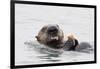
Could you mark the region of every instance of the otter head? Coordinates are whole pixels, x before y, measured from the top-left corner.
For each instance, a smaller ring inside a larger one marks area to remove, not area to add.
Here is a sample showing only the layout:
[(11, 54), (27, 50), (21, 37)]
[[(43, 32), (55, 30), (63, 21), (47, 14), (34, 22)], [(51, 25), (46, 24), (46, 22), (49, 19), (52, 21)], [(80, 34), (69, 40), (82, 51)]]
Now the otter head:
[(38, 42), (42, 44), (44, 44), (48, 46), (56, 48), (56, 47), (60, 47), (59, 46), (63, 41), (63, 36), (64, 38), (63, 32), (59, 27), (59, 26), (55, 24), (53, 25), (46, 25), (41, 29), (36, 37)]

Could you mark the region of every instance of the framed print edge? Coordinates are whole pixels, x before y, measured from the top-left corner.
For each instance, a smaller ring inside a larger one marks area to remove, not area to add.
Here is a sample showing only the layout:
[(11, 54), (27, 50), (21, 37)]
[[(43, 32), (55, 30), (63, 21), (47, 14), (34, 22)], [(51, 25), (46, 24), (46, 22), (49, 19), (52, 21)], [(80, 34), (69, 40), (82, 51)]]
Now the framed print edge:
[(14, 23), (15, 19), (14, 15), (15, 16), (14, 14), (16, 13), (14, 13), (15, 11), (14, 1), (11, 0), (10, 3), (10, 23), (11, 21), (10, 26), (10, 66), (11, 68), (15, 68), (15, 30), (14, 32), (15, 28), (15, 21)]
[[(11, 0), (10, 3), (10, 68), (13, 68), (11, 69), (16, 68), (25, 68), (34, 67), (38, 67), (53, 66), (68, 65), (86, 64), (95, 63), (97, 62), (97, 56), (96, 58), (97, 54), (97, 48), (96, 41), (97, 43), (96, 39), (97, 41), (96, 37), (97, 39), (96, 35), (97, 37), (96, 32), (97, 34), (96, 29), (96, 23), (97, 15), (96, 17), (97, 13), (96, 11), (97, 9), (95, 5), (87, 5), (75, 4), (71, 4), (57, 3), (44, 2), (40, 2), (28, 1), (23, 1)], [(94, 61), (90, 61), (76, 62), (61, 63), (44, 64), (30, 65), (15, 65), (15, 3), (26, 4), (30, 4), (43, 5), (58, 6), (67, 7), (65, 6), (74, 7), (89, 8), (94, 8), (94, 47), (95, 45), (94, 50)]]

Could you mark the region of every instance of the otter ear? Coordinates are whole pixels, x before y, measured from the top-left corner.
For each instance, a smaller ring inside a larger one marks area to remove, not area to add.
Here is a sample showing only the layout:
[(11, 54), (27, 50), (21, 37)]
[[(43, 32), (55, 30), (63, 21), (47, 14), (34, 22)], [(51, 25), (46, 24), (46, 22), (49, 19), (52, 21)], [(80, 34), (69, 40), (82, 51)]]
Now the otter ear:
[(34, 37), (38, 39), (38, 36), (36, 36)]
[(35, 36), (35, 38), (38, 40), (36, 41), (40, 41), (38, 36)]

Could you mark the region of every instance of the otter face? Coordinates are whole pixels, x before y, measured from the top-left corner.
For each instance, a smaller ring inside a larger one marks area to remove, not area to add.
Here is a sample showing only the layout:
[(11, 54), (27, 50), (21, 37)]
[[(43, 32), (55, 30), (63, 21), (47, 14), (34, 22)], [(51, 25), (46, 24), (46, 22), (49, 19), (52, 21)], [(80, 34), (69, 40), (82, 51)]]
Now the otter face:
[(50, 26), (48, 27), (46, 33), (47, 31), (47, 37), (48, 35), (47, 41), (58, 41), (59, 39), (59, 26), (57, 25), (53, 26)]
[(50, 46), (56, 46), (61, 43), (62, 43), (63, 39), (63, 35), (64, 37), (63, 33), (64, 32), (60, 29), (58, 25), (54, 24), (55, 25), (47, 25), (45, 26), (41, 29), (36, 37), (39, 43), (40, 43)]

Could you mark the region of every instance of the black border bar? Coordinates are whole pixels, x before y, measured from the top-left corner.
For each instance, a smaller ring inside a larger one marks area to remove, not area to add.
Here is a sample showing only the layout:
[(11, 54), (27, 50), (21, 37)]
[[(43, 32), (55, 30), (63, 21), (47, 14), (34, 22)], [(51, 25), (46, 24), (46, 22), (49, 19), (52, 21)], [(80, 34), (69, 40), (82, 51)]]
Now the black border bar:
[(47, 2), (42, 2), (30, 1), (24, 1), (12, 0), (14, 3), (23, 4), (30, 4), (34, 5), (32, 4), (40, 5), (44, 5), (57, 6), (61, 6), (65, 7), (63, 6), (68, 7), (80, 7), (83, 8), (81, 7), (86, 8), (95, 8), (97, 6), (93, 5), (88, 5), (76, 4), (71, 4), (63, 3), (59, 3)]

